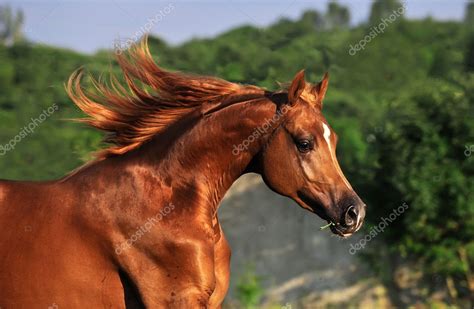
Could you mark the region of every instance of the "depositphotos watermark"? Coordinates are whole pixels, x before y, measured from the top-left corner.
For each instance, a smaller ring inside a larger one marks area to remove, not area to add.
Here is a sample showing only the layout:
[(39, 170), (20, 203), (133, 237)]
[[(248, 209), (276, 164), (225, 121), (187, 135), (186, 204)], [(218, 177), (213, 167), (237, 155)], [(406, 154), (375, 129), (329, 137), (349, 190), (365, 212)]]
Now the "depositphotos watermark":
[(174, 4), (170, 3), (165, 7), (158, 12), (154, 17), (148, 18), (147, 23), (134, 33), (134, 35), (124, 41), (116, 40), (114, 43), (114, 50), (117, 55), (121, 54), (127, 50), (132, 46), (138, 42), (143, 36), (150, 32), (153, 27), (158, 23), (162, 21), (165, 17), (173, 11), (175, 7)]
[(237, 155), (242, 152), (247, 150), (250, 145), (257, 140), (263, 135), (268, 132), (268, 130), (286, 114), (291, 108), (289, 105), (284, 105), (281, 109), (276, 112), (272, 118), (266, 120), (264, 124), (258, 127), (254, 130), (250, 136), (249, 136), (239, 144), (237, 146), (234, 143), (232, 153), (233, 155)]
[(122, 254), (126, 250), (133, 246), (134, 243), (136, 242), (147, 233), (154, 227), (156, 223), (160, 222), (163, 218), (170, 214), (175, 208), (174, 204), (170, 203), (170, 204), (163, 208), (154, 216), (150, 218), (141, 226), (135, 231), (135, 233), (125, 241), (119, 244), (115, 248), (115, 253), (118, 255)]
[(393, 10), (391, 14), (386, 18), (382, 18), (379, 24), (371, 27), (369, 33), (364, 36), (364, 38), (354, 45), (350, 45), (349, 54), (353, 57), (359, 50), (364, 50), (366, 45), (372, 41), (376, 37), (380, 34), (384, 32), (389, 25), (394, 22), (405, 13), (406, 9), (406, 2), (404, 1), (401, 6), (397, 10)]
[(465, 145), (466, 150), (465, 148), (464, 154), (466, 157), (470, 157), (474, 151), (474, 144), (470, 145)]
[(35, 129), (49, 117), (59, 109), (59, 107), (57, 104), (53, 104), (53, 105), (46, 109), (42, 111), (42, 112), (39, 116), (35, 118), (31, 118), (31, 122), (27, 125), (22, 128), (19, 133), (15, 136), (7, 143), (3, 145), (0, 145), (0, 156), (4, 155), (8, 152), (15, 149), (16, 146), (19, 142), (30, 134), (34, 133)]
[(368, 242), (369, 242), (374, 238), (380, 233), (384, 232), (385, 228), (394, 221), (409, 208), (408, 204), (406, 202), (402, 202), (404, 203), (395, 209), (386, 217), (381, 217), (379, 224), (371, 228), (369, 233), (359, 240), (355, 245), (351, 244), (350, 246), (349, 253), (352, 255), (356, 254), (358, 250), (364, 249)]

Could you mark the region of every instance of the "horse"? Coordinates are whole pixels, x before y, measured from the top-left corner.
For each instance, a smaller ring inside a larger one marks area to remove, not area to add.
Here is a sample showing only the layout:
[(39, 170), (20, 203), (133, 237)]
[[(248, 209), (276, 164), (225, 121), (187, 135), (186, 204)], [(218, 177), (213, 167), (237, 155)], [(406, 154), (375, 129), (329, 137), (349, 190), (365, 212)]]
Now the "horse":
[(323, 102), (328, 86), (328, 74), (317, 84), (306, 83), (304, 71), (298, 72), (290, 83), (275, 92), (255, 86), (235, 83), (216, 78), (166, 70), (158, 66), (151, 55), (145, 39), (126, 53), (116, 56), (123, 73), (120, 78), (111, 74), (110, 81), (104, 82), (90, 77), (91, 83), (84, 85), (82, 68), (73, 73), (65, 86), (70, 98), (88, 117), (79, 120), (106, 133), (104, 149), (96, 153), (95, 159), (58, 180), (41, 182), (0, 181), (0, 266), (0, 307), (6, 308), (220, 308), (229, 286), (229, 264), (231, 253), (217, 215), (220, 201), (235, 180), (245, 173), (258, 173), (271, 190), (293, 200), (300, 206), (327, 221), (333, 234), (348, 238), (363, 225), (366, 207), (343, 174), (336, 158), (337, 135), (322, 114)]

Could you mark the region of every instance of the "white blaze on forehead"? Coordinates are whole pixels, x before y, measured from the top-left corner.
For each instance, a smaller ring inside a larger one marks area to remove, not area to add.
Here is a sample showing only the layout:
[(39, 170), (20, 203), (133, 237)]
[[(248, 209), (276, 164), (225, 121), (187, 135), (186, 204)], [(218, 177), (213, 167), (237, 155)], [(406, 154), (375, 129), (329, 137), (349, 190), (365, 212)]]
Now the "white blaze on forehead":
[(324, 131), (323, 135), (327, 143), (330, 150), (332, 150), (330, 139), (331, 132), (328, 126), (324, 123), (322, 123)]
[(330, 153), (331, 159), (340, 176), (344, 182), (347, 187), (352, 190), (351, 186), (343, 174), (335, 157), (334, 153), (332, 149), (330, 137), (331, 135), (331, 131), (327, 124), (323, 122), (322, 124), (324, 132), (323, 131), (323, 136), (328, 146)]

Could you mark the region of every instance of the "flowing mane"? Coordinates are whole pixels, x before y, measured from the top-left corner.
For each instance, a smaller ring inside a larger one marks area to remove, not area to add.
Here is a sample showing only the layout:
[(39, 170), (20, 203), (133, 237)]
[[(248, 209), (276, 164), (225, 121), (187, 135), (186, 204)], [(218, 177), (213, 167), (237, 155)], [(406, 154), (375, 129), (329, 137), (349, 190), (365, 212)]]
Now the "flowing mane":
[(164, 70), (157, 65), (150, 54), (146, 38), (139, 44), (131, 48), (127, 55), (118, 55), (117, 59), (122, 71), (126, 86), (119, 82), (117, 78), (111, 74), (109, 85), (90, 77), (93, 86), (96, 91), (85, 91), (81, 85), (83, 73), (79, 70), (72, 74), (66, 86), (66, 91), (75, 104), (90, 117), (78, 120), (107, 133), (105, 140), (110, 146), (97, 153), (98, 159), (125, 153), (138, 147), (193, 110), (200, 108), (204, 104), (211, 106), (220, 104), (225, 97), (233, 95), (243, 95), (251, 93), (263, 93), (263, 89), (253, 86), (242, 85), (230, 82), (217, 78), (205, 76), (198, 76), (176, 72), (171, 72)]

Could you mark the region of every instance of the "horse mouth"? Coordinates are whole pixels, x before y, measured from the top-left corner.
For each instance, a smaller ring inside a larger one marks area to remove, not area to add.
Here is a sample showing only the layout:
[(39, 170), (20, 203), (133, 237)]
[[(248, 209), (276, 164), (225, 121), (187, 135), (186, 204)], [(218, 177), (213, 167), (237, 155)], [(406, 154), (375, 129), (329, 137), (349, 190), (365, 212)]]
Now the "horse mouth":
[[(363, 224), (364, 216), (357, 216), (357, 221), (355, 225), (350, 226), (346, 226), (341, 218), (338, 218), (330, 213), (330, 211), (326, 208), (318, 201), (309, 197), (303, 193), (299, 192), (298, 196), (295, 200), (297, 201), (299, 205), (308, 210), (314, 213), (327, 222), (330, 226), (330, 230), (335, 234), (343, 238), (348, 238), (360, 229)], [(324, 229), (325, 227), (320, 228)]]
[(341, 228), (339, 224), (337, 223), (332, 225), (331, 224), (330, 228), (333, 233), (343, 238), (347, 238), (354, 234), (355, 232), (344, 233)]
[(354, 229), (350, 231), (345, 230), (343, 226), (342, 227), (340, 223), (332, 223), (330, 227), (331, 231), (335, 234), (343, 238), (347, 238), (351, 236), (355, 233), (362, 227), (364, 220), (362, 219), (363, 220), (358, 220), (358, 221)]

